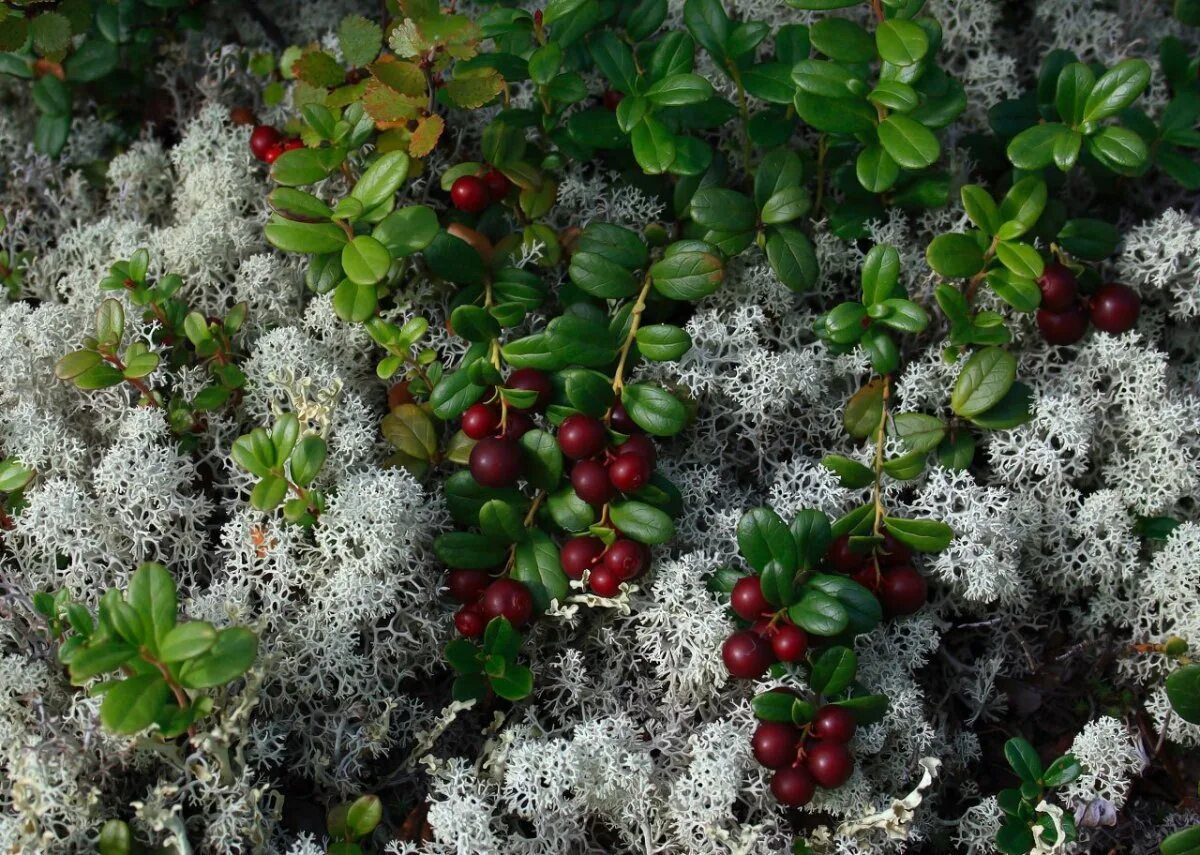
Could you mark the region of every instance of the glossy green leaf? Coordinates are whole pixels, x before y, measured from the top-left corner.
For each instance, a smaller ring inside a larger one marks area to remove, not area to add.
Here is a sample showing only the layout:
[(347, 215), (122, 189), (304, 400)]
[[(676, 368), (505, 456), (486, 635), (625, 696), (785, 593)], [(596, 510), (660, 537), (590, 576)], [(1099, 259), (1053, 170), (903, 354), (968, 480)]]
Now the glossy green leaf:
[(988, 347), (974, 353), (964, 366), (955, 383), (950, 399), (951, 409), (958, 415), (969, 418), (981, 414), (996, 404), (1011, 388), (1015, 379), (1017, 367), (1015, 357), (998, 347)]

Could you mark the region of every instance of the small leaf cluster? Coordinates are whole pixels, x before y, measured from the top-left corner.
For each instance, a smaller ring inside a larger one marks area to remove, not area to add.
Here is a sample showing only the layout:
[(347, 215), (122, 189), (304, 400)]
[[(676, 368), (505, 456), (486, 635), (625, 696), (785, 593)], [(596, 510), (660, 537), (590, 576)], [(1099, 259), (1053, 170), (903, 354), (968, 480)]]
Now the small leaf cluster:
[[(260, 479), (252, 490), (250, 502), (253, 507), (264, 512), (274, 511), (282, 503), (285, 517), (289, 522), (306, 527), (312, 526), (325, 508), (325, 498), (323, 492), (310, 488), (326, 459), (327, 443), (323, 437), (315, 433), (305, 433), (297, 416), (292, 413), (282, 413), (270, 430), (259, 427), (233, 441), (231, 452), (232, 459), (246, 471)], [(287, 499), (289, 490), (296, 495)]]
[(175, 581), (161, 564), (144, 563), (132, 573), (126, 592), (110, 588), (100, 599), (95, 617), (83, 605), (73, 602), (66, 591), (36, 594), (34, 608), (47, 619), (52, 635), (60, 642), (58, 659), (67, 666), (72, 683), (80, 686), (101, 675), (111, 675), (91, 687), (90, 694), (103, 697), (99, 714), (104, 725), (115, 733), (134, 734), (153, 726), (165, 740), (187, 733), (195, 721), (212, 711), (214, 701), (201, 690), (223, 686), (245, 673), (257, 656), (257, 636), (244, 626), (219, 629), (204, 621), (179, 621)]
[(856, 679), (858, 660), (853, 650), (846, 646), (834, 645), (823, 650), (809, 663), (805, 663), (805, 682), (809, 691), (801, 693), (793, 689), (777, 689), (757, 694), (752, 700), (752, 710), (759, 721), (783, 722), (803, 727), (811, 723), (817, 710), (827, 704), (845, 708), (852, 713), (857, 724), (862, 727), (880, 721), (887, 712), (889, 701), (885, 695), (869, 693)]
[(143, 400), (156, 406), (161, 404), (159, 395), (148, 388), (142, 381), (158, 367), (161, 357), (142, 341), (135, 341), (124, 346), (126, 323), (124, 309), (119, 301), (111, 298), (102, 302), (95, 315), (95, 334), (84, 339), (82, 348), (64, 355), (55, 365), (55, 374), (59, 379), (72, 381), (79, 389), (92, 390), (108, 388), (129, 381), (141, 393)]
[(370, 837), (378, 826), (382, 818), (382, 802), (377, 795), (363, 795), (352, 801), (341, 803), (328, 810), (326, 821), (326, 827), (329, 835), (332, 839), (326, 851), (328, 855), (361, 855), (365, 851), (361, 842)]
[(1184, 44), (1176, 37), (1166, 37), (1160, 45), (1159, 56), (1162, 71), (1170, 87), (1171, 98), (1156, 122), (1137, 109), (1131, 108), (1125, 112), (1125, 120), (1149, 145), (1151, 162), (1187, 190), (1200, 190), (1200, 167), (1192, 153), (1200, 147), (1200, 133), (1196, 130), (1200, 121), (1200, 84), (1197, 73), (1200, 59), (1188, 56)]
[(457, 674), (452, 691), (455, 700), (467, 700), (486, 696), (489, 689), (501, 698), (514, 701), (527, 697), (533, 688), (533, 673), (528, 667), (516, 662), (523, 637), (505, 617), (499, 616), (488, 622), (480, 645), (463, 638), (450, 640), (445, 648), (446, 659)]
[(1073, 842), (1077, 837), (1074, 816), (1068, 811), (1063, 813), (1061, 820), (1063, 840), (1059, 841), (1059, 832), (1050, 816), (1035, 809), (1045, 800), (1048, 791), (1067, 785), (1079, 777), (1083, 770), (1077, 759), (1068, 753), (1044, 768), (1035, 748), (1025, 739), (1016, 736), (1005, 743), (1004, 754), (1010, 766), (1020, 780), (1019, 787), (1001, 790), (996, 799), (1005, 818), (995, 837), (996, 846), (1005, 855), (1026, 855), (1035, 848), (1034, 828), (1037, 828), (1043, 844), (1059, 846)]

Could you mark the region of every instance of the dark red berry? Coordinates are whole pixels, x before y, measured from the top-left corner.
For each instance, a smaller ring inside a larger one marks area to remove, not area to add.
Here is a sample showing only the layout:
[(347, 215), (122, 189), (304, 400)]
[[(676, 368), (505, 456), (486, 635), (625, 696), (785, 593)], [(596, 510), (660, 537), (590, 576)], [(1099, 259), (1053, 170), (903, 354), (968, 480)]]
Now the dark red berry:
[(570, 539), (563, 546), (560, 552), (560, 559), (563, 570), (567, 576), (573, 579), (578, 579), (582, 578), (584, 571), (590, 567), (605, 551), (604, 543), (599, 538), (588, 536), (579, 536)]
[(849, 574), (855, 571), (864, 563), (865, 557), (863, 553), (851, 549), (848, 535), (843, 535), (833, 540), (830, 546), (826, 557), (829, 564), (836, 571)]
[(912, 614), (919, 610), (927, 601), (927, 585), (923, 576), (910, 565), (901, 565), (883, 570), (880, 581), (879, 596), (885, 613), (891, 616), (899, 616)]
[(607, 569), (612, 572), (622, 581), (634, 578), (641, 574), (645, 568), (648, 560), (646, 550), (640, 543), (627, 539), (618, 539), (604, 554), (604, 564)]
[(735, 613), (747, 620), (756, 620), (765, 612), (771, 611), (772, 607), (762, 592), (760, 577), (753, 575), (743, 577), (736, 582), (731, 593), (731, 606)]
[(651, 466), (641, 454), (629, 453), (616, 457), (608, 466), (609, 479), (614, 487), (622, 493), (630, 493), (635, 492), (645, 486), (651, 473)]
[(603, 424), (598, 419), (582, 414), (574, 414), (565, 418), (560, 426), (557, 436), (557, 441), (564, 455), (572, 459), (579, 460), (595, 456), (608, 445), (608, 436)]
[(846, 782), (852, 773), (854, 764), (853, 757), (844, 745), (834, 742), (818, 742), (807, 747), (805, 762), (807, 770), (817, 784), (826, 789), (836, 789)]
[(483, 175), (483, 180), (487, 187), (490, 197), (494, 201), (500, 201), (506, 196), (510, 189), (511, 185), (508, 179), (503, 173), (496, 169), (492, 169)]
[(614, 491), (605, 466), (597, 461), (587, 460), (580, 460), (573, 467), (571, 473), (571, 482), (577, 496), (591, 505), (598, 506), (605, 504), (613, 497)]
[(517, 410), (509, 409), (506, 415), (505, 426), (503, 432), (503, 436), (513, 439), (518, 439), (534, 427), (533, 420), (526, 414)]
[(462, 415), (462, 431), (471, 439), (480, 440), (493, 434), (499, 426), (500, 420), (500, 415), (495, 408), (483, 403), (476, 403), (467, 409)]
[(1092, 324), (1102, 331), (1114, 334), (1124, 333), (1135, 326), (1140, 310), (1140, 300), (1136, 292), (1124, 285), (1117, 283), (1106, 283), (1091, 298), (1090, 304)]
[(249, 146), (254, 157), (261, 161), (266, 161), (268, 152), (279, 144), (282, 138), (280, 132), (273, 127), (259, 124), (252, 132), (249, 139)]
[(1056, 262), (1052, 262), (1045, 265), (1043, 274), (1038, 280), (1038, 285), (1041, 292), (1041, 308), (1054, 312), (1063, 312), (1069, 308), (1075, 303), (1077, 292), (1077, 282), (1073, 273), (1065, 266)]
[(781, 804), (791, 807), (801, 807), (809, 803), (815, 794), (815, 783), (812, 776), (802, 768), (794, 767), (790, 767), (777, 770), (771, 781), (771, 792)]
[(643, 433), (633, 433), (626, 440), (615, 448), (614, 453), (618, 456), (630, 454), (642, 456), (652, 471), (656, 461), (656, 451), (652, 440)]
[(469, 468), (474, 479), (483, 486), (497, 488), (513, 486), (521, 474), (521, 458), (519, 446), (514, 440), (507, 438), (486, 437), (475, 444), (469, 458)]
[(509, 578), (501, 578), (492, 582), (485, 591), (480, 602), (484, 614), (489, 620), (501, 615), (517, 627), (524, 626), (533, 615), (533, 599), (527, 587), (521, 583)]
[(468, 213), (477, 213), (485, 209), (491, 200), (487, 184), (479, 177), (471, 175), (464, 175), (456, 179), (452, 184), (450, 193), (452, 203), (458, 210)]
[(764, 616), (759, 618), (751, 625), (750, 630), (761, 637), (769, 639), (775, 633), (775, 627), (770, 616)]
[(759, 724), (754, 733), (751, 742), (754, 755), (758, 762), (766, 768), (777, 769), (790, 765), (795, 761), (801, 737), (800, 730), (793, 725), (781, 722), (764, 721)]
[(283, 144), (278, 144), (268, 149), (261, 159), (268, 164), (273, 164), (278, 157), (284, 152)]
[(910, 549), (885, 530), (883, 543), (878, 548), (880, 560), (889, 565), (905, 563), (910, 560), (912, 553)]
[(472, 603), (479, 599), (491, 580), (489, 575), (485, 570), (471, 569), (451, 569), (447, 576), (447, 593), (453, 599), (461, 603)]
[(514, 404), (508, 405), (518, 409), (540, 411), (545, 409), (552, 396), (552, 388), (549, 376), (543, 372), (533, 368), (522, 368), (512, 372), (504, 383), (506, 387), (512, 389), (532, 391), (538, 395), (532, 405), (518, 407)]
[(482, 612), (469, 606), (461, 609), (455, 613), (454, 620), (457, 631), (466, 638), (474, 638), (483, 634), (487, 623), (487, 619)]
[(856, 730), (856, 721), (852, 713), (844, 707), (831, 704), (821, 707), (817, 712), (813, 720), (811, 731), (813, 735), (822, 740), (838, 743), (846, 743), (850, 741)]
[(722, 646), (722, 657), (725, 665), (731, 676), (741, 679), (755, 679), (762, 676), (775, 661), (770, 645), (763, 637), (753, 631), (744, 630), (733, 633)]
[(776, 627), (774, 635), (770, 639), (773, 652), (780, 661), (787, 662), (796, 662), (804, 656), (808, 647), (808, 637), (806, 632), (799, 627), (792, 624), (781, 624)]
[(610, 415), (610, 424), (613, 429), (623, 434), (632, 435), (639, 430), (637, 425), (632, 419), (622, 404), (618, 403), (614, 405)]
[(230, 110), (230, 121), (235, 125), (243, 126), (254, 124), (256, 120), (254, 112), (249, 108), (245, 106), (236, 106)]
[(880, 575), (873, 561), (869, 562), (850, 574), (850, 578), (855, 582), (873, 592), (877, 591), (880, 583)]
[(621, 581), (619, 576), (604, 565), (599, 565), (591, 571), (588, 584), (592, 591), (598, 596), (608, 598), (618, 595)]
[(1045, 341), (1050, 344), (1063, 346), (1073, 344), (1079, 341), (1087, 331), (1088, 315), (1079, 305), (1072, 305), (1062, 312), (1054, 312), (1044, 309), (1038, 309), (1036, 313), (1037, 325)]
[(305, 146), (304, 142), (299, 138), (294, 137), (286, 140), (282, 143), (282, 148), (284, 152), (306, 147)]

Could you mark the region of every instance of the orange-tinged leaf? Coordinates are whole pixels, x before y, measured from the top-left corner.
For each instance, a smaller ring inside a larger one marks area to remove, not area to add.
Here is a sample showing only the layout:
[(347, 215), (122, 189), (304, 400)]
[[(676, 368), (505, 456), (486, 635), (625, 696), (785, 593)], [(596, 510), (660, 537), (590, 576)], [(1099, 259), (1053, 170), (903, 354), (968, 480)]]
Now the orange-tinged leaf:
[(417, 64), (400, 60), (388, 54), (367, 67), (374, 77), (382, 83), (402, 94), (413, 96), (426, 96), (428, 87), (425, 75)]
[(340, 85), (345, 80), (345, 71), (330, 53), (319, 50), (305, 52), (294, 64), (292, 70), (294, 75), (298, 78), (313, 86), (329, 88)]
[(439, 114), (434, 113), (419, 120), (417, 127), (411, 137), (409, 152), (413, 157), (423, 157), (429, 154), (436, 145), (444, 129), (444, 121)]
[(426, 105), (426, 98), (402, 94), (374, 79), (368, 82), (363, 98), (363, 104), (366, 111), (376, 122), (398, 122), (417, 118), (421, 109)]

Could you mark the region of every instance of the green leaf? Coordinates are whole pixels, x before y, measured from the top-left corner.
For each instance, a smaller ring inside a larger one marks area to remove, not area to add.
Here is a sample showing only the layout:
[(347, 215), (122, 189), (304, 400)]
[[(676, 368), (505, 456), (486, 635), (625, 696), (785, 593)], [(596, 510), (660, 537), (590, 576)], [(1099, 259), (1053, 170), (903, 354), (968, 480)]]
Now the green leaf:
[(357, 838), (364, 837), (372, 833), (382, 819), (382, 805), (380, 799), (374, 795), (363, 795), (350, 804), (346, 817), (346, 825), (351, 837)]
[(830, 696), (837, 695), (846, 689), (853, 680), (857, 671), (857, 658), (853, 650), (842, 646), (834, 646), (823, 652), (814, 662), (809, 680), (810, 688), (819, 695)]
[(266, 475), (253, 489), (250, 498), (250, 505), (258, 510), (266, 512), (274, 510), (286, 497), (288, 485), (285, 479), (272, 475)]
[(95, 312), (95, 325), (96, 337), (100, 342), (115, 345), (122, 340), (125, 327), (125, 317), (123, 308), (120, 302), (114, 299), (105, 299)]
[(872, 380), (851, 397), (843, 413), (843, 423), (848, 433), (853, 437), (862, 439), (878, 431), (883, 415), (883, 383), (879, 380)]
[(632, 129), (631, 142), (636, 160), (643, 171), (649, 174), (660, 174), (667, 171), (676, 158), (676, 145), (674, 136), (666, 125), (661, 120), (648, 115)]
[(151, 636), (149, 645), (152, 650), (157, 650), (157, 643), (175, 626), (177, 611), (176, 586), (169, 572), (159, 563), (147, 562), (140, 565), (131, 576), (127, 595), (129, 603), (138, 613)]
[(1083, 121), (1095, 122), (1114, 115), (1133, 103), (1149, 83), (1151, 72), (1149, 64), (1141, 59), (1128, 59), (1117, 64), (1102, 75), (1091, 90), (1083, 110)]
[(69, 669), (72, 682), (78, 685), (90, 678), (113, 670), (121, 666), (137, 653), (137, 647), (122, 641), (111, 640), (90, 643), (80, 649), (70, 660)]
[(291, 455), (289, 460), (292, 479), (296, 484), (302, 487), (308, 487), (316, 477), (326, 459), (327, 449), (326, 441), (322, 437), (315, 435), (309, 435), (300, 440)]
[(1015, 382), (1002, 399), (989, 409), (971, 419), (974, 424), (991, 430), (1008, 429), (1027, 423), (1031, 419), (1032, 391), (1027, 385), (1020, 382)]
[(569, 404), (579, 411), (597, 418), (602, 417), (612, 404), (614, 396), (610, 378), (606, 375), (594, 370), (578, 368), (569, 368), (559, 374), (563, 381), (563, 392)]
[(610, 503), (609, 510), (611, 521), (622, 533), (641, 543), (649, 545), (658, 545), (668, 542), (674, 535), (675, 528), (672, 519), (663, 511), (647, 503), (631, 500)]
[[(906, 113), (916, 110), (920, 104), (920, 96), (917, 91), (907, 84), (896, 80), (880, 80), (872, 91), (868, 93), (867, 98), (874, 104), (896, 112)], [(932, 122), (927, 119), (922, 122), (928, 126), (933, 126)]]
[(882, 21), (878, 26), (875, 35), (876, 44), (879, 55), (883, 60), (894, 65), (904, 67), (916, 64), (924, 58), (929, 48), (928, 38), (923, 28), (912, 21), (895, 19)]
[(70, 380), (101, 364), (102, 358), (98, 352), (90, 350), (78, 350), (67, 354), (59, 359), (54, 368), (55, 376), (62, 380)]
[(1017, 366), (1015, 357), (998, 347), (992, 346), (975, 352), (964, 366), (955, 383), (950, 402), (952, 410), (958, 415), (969, 418), (983, 413), (1000, 401), (1012, 386), (1015, 379)]
[(885, 527), (896, 539), (918, 552), (937, 552), (946, 548), (953, 538), (953, 530), (943, 522), (925, 519), (915, 520), (892, 517), (885, 517)]
[(718, 187), (706, 187), (697, 191), (692, 198), (690, 209), (692, 219), (700, 225), (712, 230), (732, 232), (748, 231), (755, 227), (757, 220), (754, 204), (750, 198), (734, 190)]
[(349, 280), (357, 285), (368, 286), (376, 284), (386, 276), (391, 264), (391, 257), (387, 249), (381, 242), (370, 236), (360, 235), (344, 246), (341, 255), (342, 267)]
[(1019, 277), (1035, 280), (1041, 277), (1044, 267), (1044, 262), (1037, 250), (1028, 244), (1017, 241), (1001, 241), (996, 248), (996, 256), (1006, 268)]
[(343, 320), (359, 323), (366, 321), (375, 314), (378, 303), (378, 294), (375, 284), (360, 284), (345, 278), (335, 289), (332, 300), (332, 305), (336, 315)]
[(267, 241), (283, 251), (310, 254), (322, 254), (340, 251), (349, 242), (346, 234), (342, 229), (331, 223), (316, 223), (298, 222), (273, 215), (266, 225), (264, 231)]
[(249, 669), (257, 656), (258, 642), (257, 636), (249, 628), (234, 626), (218, 631), (216, 641), (206, 653), (185, 663), (181, 669), (180, 683), (187, 688), (200, 689), (221, 686), (239, 677)]
[(134, 843), (132, 833), (127, 823), (118, 819), (110, 819), (104, 823), (100, 832), (97, 844), (100, 855), (130, 855), (134, 850)]
[(585, 531), (597, 520), (595, 509), (576, 494), (568, 483), (556, 492), (551, 494), (547, 500), (547, 508), (555, 524), (566, 531), (575, 533)]
[(678, 359), (691, 348), (691, 337), (681, 328), (668, 324), (658, 324), (640, 327), (636, 335), (638, 350), (645, 358), (654, 361), (670, 361)]
[(880, 305), (887, 309), (888, 313), (879, 319), (882, 323), (895, 329), (911, 333), (918, 333), (924, 330), (929, 322), (929, 316), (922, 307), (910, 300), (898, 298), (890, 298), (883, 301)]
[(370, 210), (391, 199), (401, 184), (407, 177), (410, 162), (407, 154), (402, 151), (393, 151), (382, 155), (370, 165), (356, 183), (350, 196), (361, 201), (365, 209)]
[(798, 89), (793, 102), (798, 115), (804, 123), (819, 131), (832, 134), (869, 134), (875, 130), (877, 119), (876, 111), (863, 99), (829, 98), (814, 95)]
[(1011, 140), (1007, 149), (1007, 156), (1015, 167), (1026, 170), (1041, 170), (1053, 161), (1055, 147), (1059, 138), (1070, 131), (1060, 123), (1045, 123), (1033, 126), (1023, 131)]
[(1065, 221), (1057, 236), (1057, 241), (1072, 255), (1089, 260), (1098, 261), (1114, 253), (1120, 243), (1120, 235), (1115, 226), (1097, 219), (1078, 218)]
[(10, 457), (0, 461), (0, 492), (7, 493), (13, 493), (25, 487), (34, 476), (34, 471), (25, 467), (15, 458)]
[(526, 539), (526, 530), (523, 524), (520, 511), (511, 504), (499, 499), (492, 499), (483, 504), (479, 513), (479, 526), (482, 533), (488, 537), (508, 543), (515, 543)]
[(940, 155), (940, 145), (936, 137), (927, 127), (904, 115), (892, 114), (878, 125), (878, 131), (880, 143), (890, 156), (901, 166), (908, 169), (921, 169), (932, 165)]
[(1125, 174), (1132, 174), (1142, 167), (1147, 161), (1149, 154), (1145, 141), (1138, 134), (1127, 128), (1119, 126), (1108, 126), (1096, 134), (1087, 138), (1088, 151), (1109, 169)]
[(559, 365), (573, 364), (585, 367), (605, 367), (617, 357), (617, 346), (613, 336), (605, 326), (593, 320), (577, 315), (568, 314), (554, 318), (546, 327), (547, 345), (554, 354)]
[(869, 63), (876, 59), (877, 53), (875, 41), (867, 31), (857, 24), (847, 19), (838, 17), (825, 17), (812, 24), (809, 31), (810, 42), (813, 48), (833, 60), (851, 64)]
[(684, 24), (690, 34), (720, 65), (726, 56), (726, 47), (730, 39), (732, 26), (721, 0), (685, 0), (683, 12)]
[(1160, 843), (1160, 855), (1200, 855), (1200, 825), (1172, 833)]
[(1031, 312), (1040, 305), (1041, 293), (1036, 280), (1016, 274), (1009, 269), (994, 268), (988, 271), (986, 279), (989, 285), (1001, 299), (1020, 312)]
[(1038, 784), (1043, 776), (1043, 766), (1034, 747), (1025, 739), (1018, 737), (1014, 737), (1005, 742), (1004, 749), (1005, 757), (1014, 771), (1023, 782)]
[(572, 255), (568, 273), (572, 282), (589, 295), (603, 299), (617, 299), (634, 295), (638, 290), (638, 284), (631, 270), (596, 252), (578, 251)]
[(955, 434), (949, 435), (938, 445), (937, 451), (938, 459), (941, 465), (949, 469), (959, 471), (967, 469), (973, 460), (976, 448), (976, 441), (973, 435), (967, 431), (961, 430)]
[(872, 143), (865, 146), (860, 152), (856, 160), (856, 177), (863, 188), (872, 193), (883, 193), (894, 185), (900, 174), (900, 167), (893, 157), (878, 144)]
[(518, 544), (515, 550), (513, 567), (510, 576), (528, 587), (538, 611), (545, 612), (553, 601), (564, 602), (569, 592), (568, 579), (561, 566), (558, 548), (548, 535), (539, 529), (531, 528), (527, 540)]
[(789, 529), (798, 550), (800, 565), (803, 569), (808, 570), (816, 566), (823, 558), (833, 540), (832, 529), (827, 516), (821, 511), (809, 508), (800, 510), (793, 519)]
[(501, 330), (500, 325), (490, 313), (481, 306), (465, 304), (454, 309), (450, 317), (450, 324), (455, 334), (472, 342), (488, 342), (500, 336)]
[(525, 433), (518, 441), (524, 452), (524, 464), (523, 475), (538, 489), (551, 490), (558, 486), (562, 476), (563, 460), (561, 451), (552, 434), (535, 428)]
[(1055, 105), (1061, 120), (1073, 128), (1078, 126), (1084, 119), (1087, 103), (1095, 83), (1095, 77), (1090, 68), (1082, 63), (1071, 63), (1062, 69), (1057, 80), (1055, 99)]
[(451, 567), (466, 569), (489, 569), (501, 565), (506, 558), (508, 549), (507, 544), (496, 542), (492, 539), (480, 534), (468, 532), (451, 531), (440, 535), (434, 541), (434, 551), (442, 562)]
[(372, 237), (381, 243), (393, 257), (400, 258), (406, 257), (429, 246), (437, 235), (439, 230), (437, 215), (431, 208), (421, 205), (405, 206), (391, 212), (378, 223), (372, 232)]
[(783, 189), (774, 194), (763, 207), (760, 215), (763, 223), (770, 224), (779, 224), (789, 222), (802, 216), (808, 212), (811, 207), (812, 202), (810, 194), (806, 187), (799, 186)]
[(679, 399), (661, 387), (644, 383), (634, 383), (624, 387), (621, 396), (622, 403), (631, 419), (640, 427), (648, 433), (655, 436), (671, 436), (680, 432), (687, 424), (687, 410)]
[(491, 676), (490, 680), (492, 687), (497, 695), (511, 701), (517, 701), (526, 697), (532, 692), (533, 682), (533, 673), (528, 667), (517, 664), (510, 664), (502, 676)]
[(479, 647), (466, 639), (456, 638), (446, 644), (444, 651), (445, 658), (455, 670), (461, 673), (472, 674), (482, 672), (482, 663), (479, 657)]
[(1185, 721), (1194, 724), (1200, 724), (1200, 665), (1192, 664), (1178, 668), (1166, 678), (1166, 694), (1174, 711)]
[(872, 631), (881, 622), (883, 615), (879, 599), (870, 591), (860, 584), (844, 576), (838, 575), (816, 574), (808, 579), (809, 586), (833, 597), (845, 608), (849, 619), (846, 631), (853, 636)]
[(1034, 840), (1031, 829), (1022, 821), (1013, 821), (1004, 824), (996, 832), (996, 845), (1004, 855), (1028, 855), (1034, 847)]
[(883, 719), (888, 709), (890, 699), (885, 695), (878, 694), (876, 695), (866, 695), (835, 701), (835, 705), (848, 709), (853, 715), (857, 725), (862, 726), (875, 723)]
[(864, 260), (861, 274), (864, 306), (883, 302), (894, 294), (899, 281), (900, 263), (898, 251), (890, 245), (882, 244), (871, 247)]
[(365, 66), (377, 57), (382, 46), (382, 31), (379, 25), (361, 16), (352, 15), (343, 18), (338, 27), (338, 37), (343, 56), (350, 67)]
[(1063, 786), (1077, 779), (1083, 770), (1081, 765), (1074, 755), (1066, 754), (1053, 761), (1046, 771), (1043, 777), (1043, 783), (1048, 787), (1056, 787)]
[[(71, 127), (71, 117), (67, 115), (44, 114), (38, 118), (34, 131), (34, 146), (36, 151), (52, 157), (57, 157), (65, 145)], [(52, 75), (48, 75), (41, 80), (54, 79)]]
[(973, 223), (987, 235), (994, 235), (1002, 223), (997, 205), (989, 193), (982, 187), (978, 185), (964, 185), (961, 189), (961, 197), (966, 213)]
[(842, 64), (831, 61), (806, 59), (796, 64), (792, 69), (791, 77), (796, 86), (808, 93), (826, 98), (839, 99), (847, 99), (857, 97), (852, 88), (855, 81), (861, 83), (861, 79)]
[(1039, 175), (1030, 175), (1016, 182), (1004, 196), (999, 209), (1000, 219), (1005, 226), (1014, 221), (1022, 228), (1012, 233), (1005, 233), (1001, 228), (1001, 235), (1005, 240), (1016, 238), (1033, 227), (1045, 208), (1047, 197), (1047, 189), (1045, 181)]
[(129, 678), (118, 682), (105, 692), (100, 710), (101, 721), (111, 731), (121, 734), (133, 734), (145, 729), (159, 719), (170, 693), (170, 688), (160, 674), (154, 673)]
[(799, 566), (799, 553), (795, 538), (787, 526), (773, 509), (764, 506), (750, 510), (743, 514), (737, 526), (737, 540), (740, 553), (751, 567), (761, 573), (771, 561), (777, 562), (788, 574), (794, 574)]
[(285, 151), (276, 158), (271, 167), (271, 177), (276, 183), (288, 186), (298, 186), (312, 184), (327, 178), (337, 165), (333, 149), (318, 149), (305, 147)]
[(795, 720), (795, 706), (798, 702), (808, 707), (807, 719), (810, 719), (815, 711), (811, 705), (789, 693), (782, 691), (768, 691), (756, 695), (751, 702), (753, 713), (758, 720), (791, 723)]
[(836, 454), (827, 454), (821, 460), (821, 464), (838, 475), (841, 486), (850, 489), (860, 489), (874, 483), (874, 473), (872, 469), (857, 461)]
[(696, 74), (685, 73), (670, 75), (648, 87), (642, 94), (653, 104), (660, 106), (676, 106), (699, 103), (713, 96), (713, 86), (704, 78)]
[(653, 265), (650, 269), (654, 289), (667, 298), (684, 301), (695, 301), (714, 292), (724, 279), (724, 264), (716, 254), (694, 251), (682, 251), (664, 258)]
[(809, 290), (815, 286), (820, 276), (819, 265), (812, 242), (805, 233), (790, 225), (771, 226), (767, 231), (766, 252), (771, 269), (784, 285), (793, 291), (800, 292)]
[(984, 256), (978, 242), (970, 235), (958, 233), (947, 233), (936, 236), (926, 249), (926, 259), (931, 268), (945, 278), (968, 278), (980, 272), (984, 266)]
[(217, 634), (212, 625), (204, 621), (189, 621), (176, 625), (161, 639), (159, 656), (163, 662), (174, 663), (183, 661), (205, 653), (215, 645)]
[(849, 615), (845, 608), (834, 598), (814, 588), (810, 588), (804, 594), (800, 601), (789, 608), (788, 615), (792, 622), (814, 635), (828, 637), (837, 635), (846, 629), (849, 623)]

